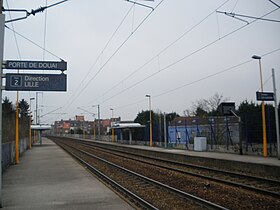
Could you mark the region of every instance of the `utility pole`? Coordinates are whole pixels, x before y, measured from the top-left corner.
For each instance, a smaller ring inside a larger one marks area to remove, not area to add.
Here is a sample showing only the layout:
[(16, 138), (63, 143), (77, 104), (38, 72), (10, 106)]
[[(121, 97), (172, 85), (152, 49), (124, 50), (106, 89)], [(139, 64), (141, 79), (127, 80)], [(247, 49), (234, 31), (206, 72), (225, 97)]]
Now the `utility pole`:
[(101, 128), (99, 127), (101, 127), (100, 123), (101, 125), (100, 118), (100, 105), (98, 105), (98, 137), (100, 141), (101, 139)]
[(15, 133), (15, 163), (18, 164), (19, 164), (19, 105), (18, 100), (19, 94), (17, 90), (16, 101), (16, 123), (14, 124), (16, 124), (15, 128), (16, 126)]
[(3, 59), (4, 41), (4, 37), (5, 21), (5, 16), (6, 15), (2, 14), (3, 0), (0, 0), (0, 78), (1, 76), (0, 81), (0, 118), (0, 165), (1, 163), (0, 172), (0, 208), (2, 208), (2, 81), (3, 71), (2, 67)]
[(98, 105), (94, 105), (91, 107), (96, 107), (97, 106), (98, 110), (98, 139), (101, 140), (100, 137), (101, 139), (100, 128), (100, 106), (98, 103)]
[(162, 124), (161, 120), (162, 114), (160, 114), (159, 121), (159, 145), (161, 148), (161, 140), (162, 142), (161, 135), (161, 127), (162, 129), (161, 124)]
[(277, 145), (277, 150), (278, 158), (280, 161), (280, 142), (279, 137), (280, 139), (279, 130), (279, 119), (278, 108), (277, 93), (276, 89), (275, 74), (274, 69), (272, 69), (272, 73), (273, 85), (274, 94), (275, 110), (275, 115), (276, 125), (276, 129)]
[(112, 143), (114, 143), (114, 123), (113, 125), (114, 121), (114, 109), (113, 108), (109, 109), (112, 111), (111, 126), (112, 134), (111, 138), (112, 136)]
[(164, 147), (167, 148), (167, 136), (166, 123), (166, 114), (164, 111)]

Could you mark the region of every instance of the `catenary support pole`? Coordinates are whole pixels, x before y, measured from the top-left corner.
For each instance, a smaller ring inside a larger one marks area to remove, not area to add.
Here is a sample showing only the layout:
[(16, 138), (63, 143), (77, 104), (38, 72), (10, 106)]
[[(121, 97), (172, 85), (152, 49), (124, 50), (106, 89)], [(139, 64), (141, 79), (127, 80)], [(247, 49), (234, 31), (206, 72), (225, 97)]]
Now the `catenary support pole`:
[(19, 105), (18, 100), (19, 94), (17, 90), (16, 103), (16, 108), (15, 123), (16, 124), (15, 129), (15, 163), (18, 164), (19, 164)]
[(100, 126), (101, 128), (100, 123), (101, 125), (100, 118), (100, 105), (98, 105), (98, 140), (101, 140), (101, 129)]
[(280, 139), (279, 130), (279, 121), (278, 108), (277, 93), (276, 89), (275, 74), (274, 69), (272, 69), (272, 73), (273, 85), (274, 94), (275, 110), (275, 115), (276, 125), (276, 129), (277, 145), (277, 150), (278, 158), (280, 161), (280, 142), (279, 137)]
[(164, 111), (164, 147), (167, 148), (167, 134), (166, 121), (166, 114)]
[(3, 0), (0, 0), (0, 78), (1, 76), (0, 81), (0, 118), (0, 165), (1, 163), (0, 172), (0, 207), (1, 209), (3, 205), (2, 204), (2, 78), (3, 72), (2, 68), (3, 58), (4, 42), (4, 38), (5, 20), (5, 15), (3, 14), (2, 13)]
[(162, 121), (161, 123), (161, 116), (162, 116), (160, 113), (159, 122), (159, 124), (158, 128), (159, 126), (158, 139), (159, 145), (161, 148), (161, 140), (162, 142), (161, 135), (161, 130), (162, 126), (161, 128)]

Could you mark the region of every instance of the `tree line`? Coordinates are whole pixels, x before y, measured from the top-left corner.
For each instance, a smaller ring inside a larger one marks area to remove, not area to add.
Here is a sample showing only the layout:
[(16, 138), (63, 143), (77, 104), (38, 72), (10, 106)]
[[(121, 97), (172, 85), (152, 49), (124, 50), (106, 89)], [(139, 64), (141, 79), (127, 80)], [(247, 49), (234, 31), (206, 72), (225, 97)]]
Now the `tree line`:
[[(16, 104), (14, 104), (6, 97), (5, 97), (2, 102), (2, 132), (2, 142), (5, 143), (15, 141), (15, 137), (16, 131), (15, 133), (16, 127)], [(29, 136), (29, 128), (30, 124), (29, 109), (29, 104), (23, 99), (18, 102), (19, 112), (19, 139), (21, 139), (25, 138)]]
[[(262, 143), (262, 113), (261, 104), (246, 100), (242, 101), (237, 108), (236, 106), (236, 114), (240, 116), (242, 121), (242, 136), (243, 140), (249, 143), (257, 142)], [(221, 116), (218, 110), (220, 104), (229, 100), (230, 99), (226, 98), (217, 93), (208, 99), (200, 99), (192, 103), (191, 109), (184, 109), (184, 116), (189, 117), (194, 117), (205, 118), (217, 116)], [(271, 104), (266, 103), (265, 107), (266, 119), (266, 124), (268, 141), (271, 140), (274, 144), (276, 141), (276, 134), (275, 111), (275, 107)], [(163, 131), (163, 116), (162, 112), (156, 112), (152, 111), (153, 127), (155, 131), (160, 123)], [(149, 111), (143, 111), (139, 112), (134, 121), (139, 123), (143, 125), (148, 125), (149, 119)], [(174, 112), (166, 114), (166, 120), (168, 124), (176, 117), (181, 117), (178, 113)], [(278, 114), (280, 114), (280, 102), (278, 108)]]
[[(242, 131), (243, 139), (248, 138), (255, 142), (261, 142), (262, 136), (262, 123), (261, 104), (246, 100), (245, 100), (237, 107), (236, 112), (242, 118)], [(217, 93), (208, 99), (200, 99), (193, 103), (191, 109), (186, 109), (184, 112), (184, 116), (204, 117), (219, 116), (218, 108), (221, 103), (227, 101), (228, 99)], [(15, 132), (16, 110), (16, 105), (11, 102), (6, 96), (2, 102), (3, 129), (2, 136), (3, 143), (8, 142), (15, 141)], [(19, 138), (21, 139), (29, 136), (30, 117), (29, 110), (29, 104), (23, 99), (18, 102), (19, 112)], [(266, 112), (266, 122), (268, 138), (276, 139), (275, 126), (275, 119), (274, 106), (271, 104), (266, 104), (265, 108)], [(141, 110), (133, 121), (148, 126), (149, 122), (149, 111)], [(161, 125), (163, 131), (164, 114), (159, 111), (152, 111), (153, 126)], [(166, 113), (166, 118), (167, 124), (174, 120), (175, 118), (180, 116), (177, 112)], [(278, 109), (280, 114), (279, 107)]]

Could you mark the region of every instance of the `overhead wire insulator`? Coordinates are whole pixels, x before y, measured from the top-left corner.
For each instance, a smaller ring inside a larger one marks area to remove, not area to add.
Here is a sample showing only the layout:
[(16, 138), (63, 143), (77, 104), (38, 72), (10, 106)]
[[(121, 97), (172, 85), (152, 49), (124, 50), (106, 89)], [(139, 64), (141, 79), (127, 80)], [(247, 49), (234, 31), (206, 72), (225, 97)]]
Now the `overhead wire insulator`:
[(30, 14), (34, 15), (34, 17), (36, 13), (42, 12), (48, 7), (41, 7), (35, 10), (31, 10)]
[(25, 19), (31, 15), (31, 13), (34, 17), (36, 14), (36, 13), (43, 12), (47, 9), (51, 7), (55, 6), (64, 2), (68, 1), (70, 0), (64, 0), (59, 2), (58, 2), (48, 6), (41, 7), (37, 9), (33, 10), (32, 8), (31, 12), (26, 11), (28, 10), (22, 9), (5, 9), (3, 6), (2, 9), (3, 11), (18, 12), (25, 12), (25, 16), (19, 18), (13, 19), (12, 19), (4, 22), (7, 23), (12, 22)]

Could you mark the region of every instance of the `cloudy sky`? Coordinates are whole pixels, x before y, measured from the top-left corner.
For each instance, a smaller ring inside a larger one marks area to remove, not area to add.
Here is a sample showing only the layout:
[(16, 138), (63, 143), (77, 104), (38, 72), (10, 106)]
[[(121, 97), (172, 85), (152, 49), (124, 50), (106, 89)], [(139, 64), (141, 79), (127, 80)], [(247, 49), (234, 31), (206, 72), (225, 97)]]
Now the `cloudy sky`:
[[(194, 101), (201, 99), (207, 99), (217, 93), (239, 104), (246, 99), (255, 102), (255, 92), (260, 89), (260, 78), (258, 61), (251, 58), (254, 54), (262, 56), (261, 62), (263, 71), (264, 91), (272, 91), (271, 69), (274, 68), (276, 73), (276, 84), (280, 90), (280, 22), (260, 20), (238, 16), (232, 17), (215, 11), (231, 13), (280, 21), (279, 0), (273, 0), (277, 5), (268, 0), (172, 0), (136, 1), (149, 7), (138, 5), (122, 0), (71, 0), (55, 6), (42, 13), (31, 15), (26, 19), (6, 24), (9, 28), (5, 30), (4, 60), (20, 59), (25, 60), (42, 60), (59, 61), (60, 58), (68, 62), (67, 77), (68, 88), (66, 92), (43, 92), (38, 93), (41, 122), (46, 123), (52, 123), (56, 120), (73, 118), (77, 115), (84, 114), (87, 120), (93, 120), (92, 113), (97, 113), (97, 109), (94, 105), (100, 104), (102, 118), (110, 118), (112, 113), (110, 109), (114, 109), (114, 116), (120, 116), (124, 120), (133, 120), (140, 111), (148, 109), (148, 99), (144, 95), (151, 94), (153, 110), (165, 112), (175, 111), (182, 115), (186, 109), (190, 109)], [(52, 5), (60, 0), (4, 0), (4, 7), (12, 9), (25, 9), (29, 11), (47, 5)], [(22, 17), (25, 13), (5, 11), (6, 20)], [(19, 92), (19, 99), (24, 99), (28, 101), (31, 97), (35, 97), (36, 92)], [(15, 103), (17, 92), (3, 91), (3, 97), (7, 97)], [(50, 73), (40, 71), (35, 73)], [(35, 107), (34, 101), (31, 107)]]

